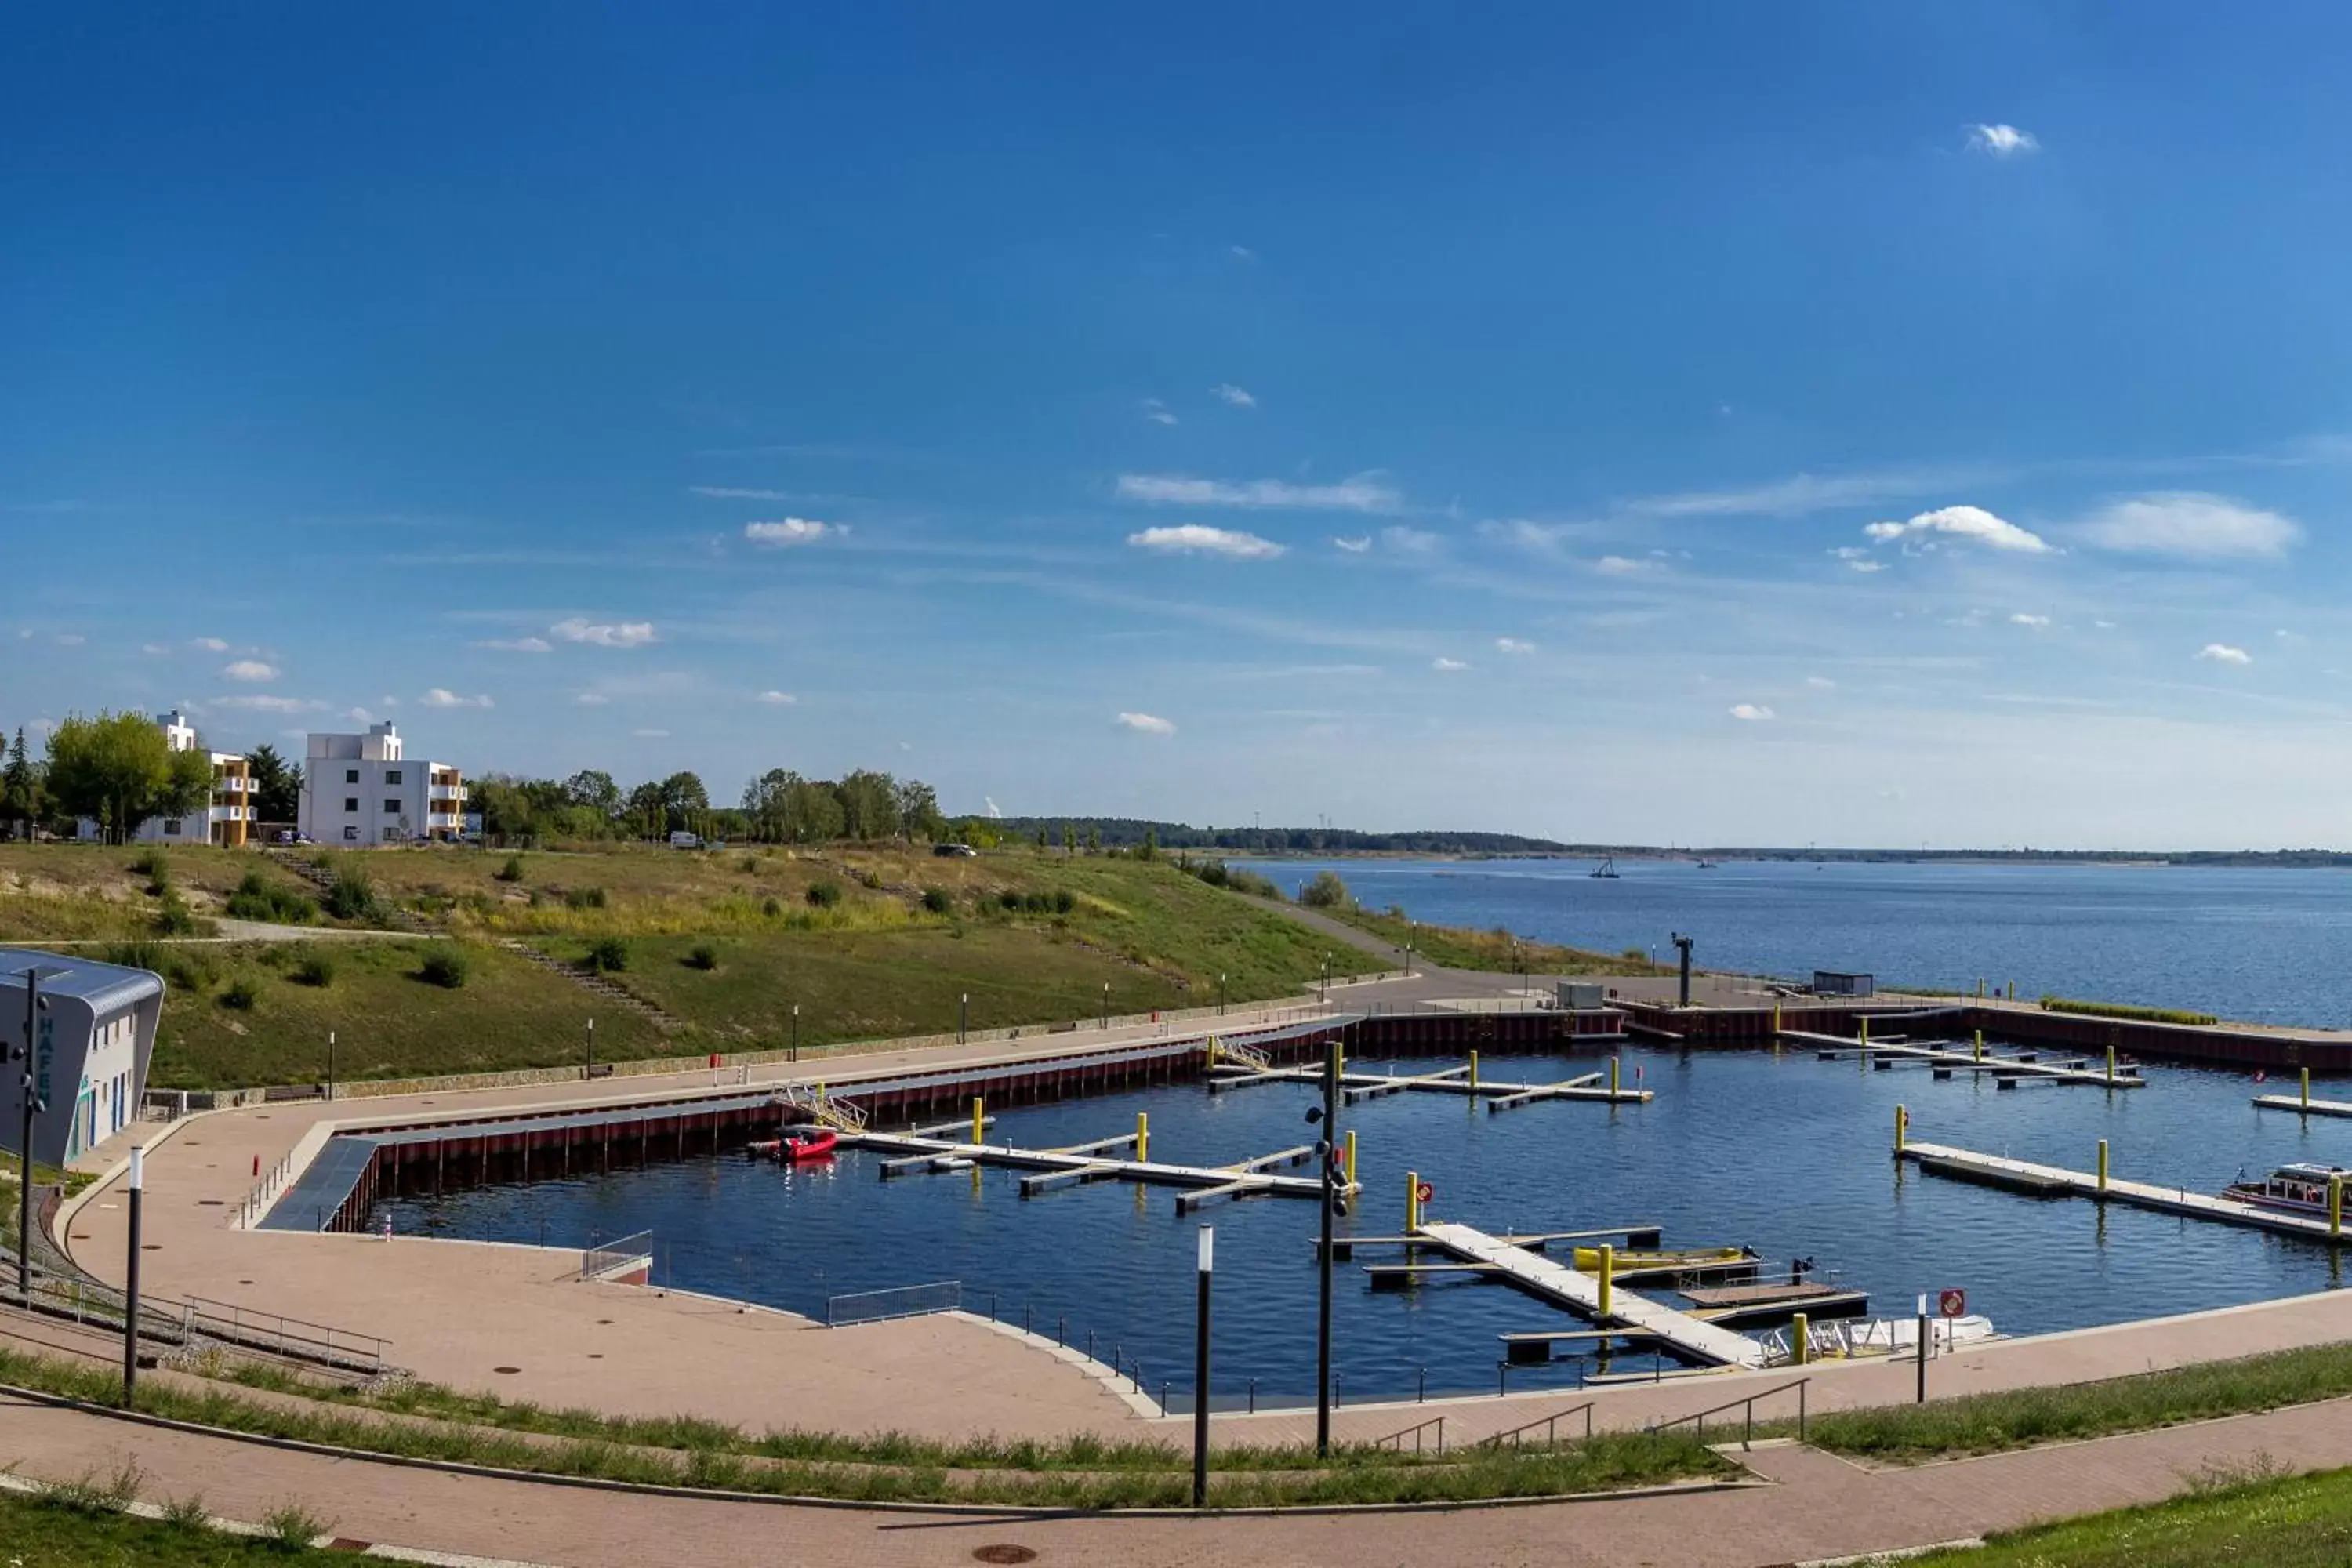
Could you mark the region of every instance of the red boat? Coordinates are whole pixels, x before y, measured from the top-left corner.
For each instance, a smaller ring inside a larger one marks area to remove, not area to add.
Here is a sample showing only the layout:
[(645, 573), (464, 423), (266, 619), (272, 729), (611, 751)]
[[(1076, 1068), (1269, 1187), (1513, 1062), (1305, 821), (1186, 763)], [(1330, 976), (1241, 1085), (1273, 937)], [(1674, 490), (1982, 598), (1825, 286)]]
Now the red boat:
[(838, 1137), (835, 1130), (823, 1127), (803, 1127), (790, 1131), (773, 1145), (773, 1153), (780, 1163), (806, 1163), (829, 1158), (835, 1152)]

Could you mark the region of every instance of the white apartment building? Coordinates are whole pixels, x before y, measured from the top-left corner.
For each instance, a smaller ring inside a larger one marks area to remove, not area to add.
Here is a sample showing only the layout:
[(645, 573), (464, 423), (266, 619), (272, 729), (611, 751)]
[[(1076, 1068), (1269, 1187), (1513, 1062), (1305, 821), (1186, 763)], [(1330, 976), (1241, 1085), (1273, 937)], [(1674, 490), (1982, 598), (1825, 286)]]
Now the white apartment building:
[(450, 840), (462, 837), (467, 792), (459, 771), (446, 764), (404, 759), (402, 739), (393, 722), (373, 723), (364, 734), (309, 734), (300, 798), (299, 830), (320, 845), (377, 845), (429, 839)]
[[(181, 816), (148, 817), (131, 837), (131, 842), (170, 845), (193, 843), (239, 847), (248, 842), (256, 817), (253, 784), (247, 759), (239, 754), (207, 752), (214, 775), (210, 795), (195, 811)], [(156, 717), (169, 750), (174, 752), (203, 750), (196, 730), (176, 710)], [(86, 840), (99, 839), (102, 830), (96, 819), (81, 818), (78, 836)]]

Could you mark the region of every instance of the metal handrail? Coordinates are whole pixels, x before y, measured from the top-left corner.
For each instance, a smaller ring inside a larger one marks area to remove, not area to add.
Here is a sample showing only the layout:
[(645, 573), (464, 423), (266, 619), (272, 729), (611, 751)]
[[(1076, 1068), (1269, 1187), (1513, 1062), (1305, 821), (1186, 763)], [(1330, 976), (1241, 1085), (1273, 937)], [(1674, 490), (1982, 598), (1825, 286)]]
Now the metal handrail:
[(1654, 1436), (1687, 1423), (1695, 1423), (1697, 1434), (1703, 1437), (1706, 1417), (1734, 1409), (1743, 1410), (1744, 1427), (1742, 1440), (1743, 1447), (1752, 1446), (1754, 1421), (1753, 1406), (1758, 1402), (1794, 1389), (1798, 1392), (1798, 1435), (1801, 1442), (1804, 1439), (1806, 1428), (1806, 1388), (1811, 1377), (1804, 1377), (1753, 1394), (1666, 1421), (1652, 1424), (1646, 1430)]
[(1377, 1448), (1392, 1447), (1401, 1454), (1403, 1450), (1403, 1440), (1408, 1437), (1412, 1438), (1412, 1449), (1416, 1454), (1424, 1451), (1425, 1436), (1432, 1427), (1435, 1428), (1435, 1450), (1441, 1457), (1444, 1452), (1444, 1415), (1438, 1415), (1372, 1440), (1370, 1446)]
[(1545, 1429), (1544, 1446), (1557, 1446), (1556, 1426), (1560, 1419), (1580, 1414), (1584, 1416), (1583, 1440), (1590, 1440), (1592, 1435), (1592, 1412), (1595, 1402), (1588, 1401), (1581, 1405), (1565, 1409), (1478, 1440), (1478, 1447), (1499, 1447), (1507, 1440), (1515, 1447), (1524, 1446), (1525, 1435), (1539, 1426)]

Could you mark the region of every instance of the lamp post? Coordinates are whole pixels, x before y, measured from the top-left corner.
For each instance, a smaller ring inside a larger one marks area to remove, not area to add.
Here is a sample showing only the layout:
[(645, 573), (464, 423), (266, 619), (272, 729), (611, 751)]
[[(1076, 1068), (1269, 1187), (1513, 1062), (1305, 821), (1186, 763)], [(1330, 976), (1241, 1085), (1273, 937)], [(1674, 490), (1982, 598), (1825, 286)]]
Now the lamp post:
[(35, 1115), (45, 1107), (37, 1091), (37, 1039), (38, 1016), (48, 1005), (38, 994), (41, 980), (68, 973), (64, 966), (35, 964), (14, 973), (26, 983), (26, 1008), (24, 1038), (14, 1053), (23, 1063), (21, 1084), (18, 1260), (18, 1288), (21, 1304), (29, 1309), (31, 1293), (31, 1260), (33, 1163), (32, 1148)]
[(789, 1060), (796, 1063), (799, 1046), (801, 1008), (799, 1004), (795, 1003), (792, 1005), (792, 1033)]
[(128, 1183), (129, 1219), (125, 1297), (124, 1354), (122, 1383), (122, 1403), (125, 1408), (133, 1407), (138, 1358), (138, 1318), (140, 1307), (140, 1273), (143, 1184), (143, 1146), (135, 1146), (131, 1150)]
[(958, 1041), (959, 1045), (966, 1043), (968, 1028), (968, 1011), (969, 996), (968, 993), (960, 993), (959, 1013)]
[(1321, 963), (1320, 977), (1318, 984), (1318, 1002), (1328, 1001), (1328, 993), (1330, 960), (1330, 954), (1327, 952), (1323, 956)]
[(1345, 1200), (1339, 1188), (1339, 1163), (1337, 1125), (1340, 1051), (1338, 1040), (1328, 1043), (1323, 1069), (1323, 1103), (1308, 1109), (1307, 1121), (1321, 1126), (1316, 1150), (1321, 1163), (1321, 1206), (1318, 1275), (1317, 1441), (1318, 1457), (1328, 1458), (1330, 1445), (1331, 1330), (1333, 1283), (1334, 1219), (1345, 1211)]
[(1202, 1225), (1198, 1231), (1197, 1270), (1196, 1356), (1192, 1502), (1196, 1508), (1205, 1506), (1208, 1470), (1210, 1396), (1211, 1314), (1214, 1226)]
[(1105, 981), (1102, 985), (1101, 1026), (1107, 1030), (1108, 1023), (1110, 994), (1110, 982)]
[(594, 1058), (593, 1043), (593, 1016), (586, 1021), (586, 1058), (583, 1080), (593, 1078)]
[(1225, 972), (1220, 972), (1218, 977), (1218, 998), (1217, 1008), (1219, 1015), (1223, 1016), (1225, 1010), (1225, 994), (1226, 975)]
[(327, 1044), (326, 1065), (326, 1099), (331, 1102), (335, 1097), (335, 1079), (334, 1064), (336, 1039), (336, 1033), (331, 1029)]
[(1413, 943), (1416, 932), (1415, 922), (1408, 919), (1407, 927), (1407, 935), (1404, 946), (1404, 967), (1406, 978), (1411, 978), (1413, 973), (1412, 964)]

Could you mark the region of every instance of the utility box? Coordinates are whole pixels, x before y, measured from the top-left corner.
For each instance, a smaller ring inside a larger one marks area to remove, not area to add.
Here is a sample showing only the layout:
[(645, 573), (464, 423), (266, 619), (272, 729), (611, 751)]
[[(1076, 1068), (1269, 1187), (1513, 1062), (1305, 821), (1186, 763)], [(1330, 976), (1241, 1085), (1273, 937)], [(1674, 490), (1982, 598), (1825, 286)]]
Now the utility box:
[(1817, 970), (1813, 973), (1812, 990), (1816, 994), (1856, 997), (1872, 997), (1874, 994), (1874, 975), (1868, 973)]
[(1556, 1004), (1559, 1008), (1566, 1010), (1587, 1010), (1602, 1008), (1606, 1004), (1604, 987), (1601, 983), (1562, 980), (1557, 983)]

